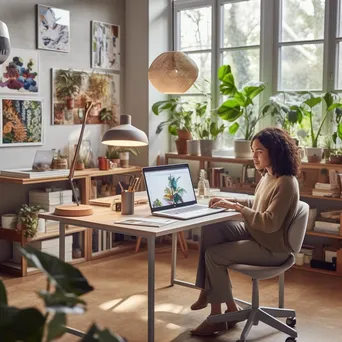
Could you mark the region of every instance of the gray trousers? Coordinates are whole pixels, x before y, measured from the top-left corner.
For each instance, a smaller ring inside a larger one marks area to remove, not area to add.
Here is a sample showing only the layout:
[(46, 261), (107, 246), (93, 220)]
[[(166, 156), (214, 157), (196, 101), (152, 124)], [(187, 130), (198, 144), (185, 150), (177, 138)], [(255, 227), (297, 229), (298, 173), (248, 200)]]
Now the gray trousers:
[(232, 287), (227, 269), (229, 265), (237, 263), (262, 266), (275, 266), (280, 265), (289, 257), (289, 253), (273, 253), (256, 242), (245, 228), (244, 223), (239, 221), (226, 221), (226, 222), (209, 225), (202, 228), (200, 250), (196, 282), (196, 286), (207, 291), (208, 295), (208, 301), (215, 304), (233, 301)]

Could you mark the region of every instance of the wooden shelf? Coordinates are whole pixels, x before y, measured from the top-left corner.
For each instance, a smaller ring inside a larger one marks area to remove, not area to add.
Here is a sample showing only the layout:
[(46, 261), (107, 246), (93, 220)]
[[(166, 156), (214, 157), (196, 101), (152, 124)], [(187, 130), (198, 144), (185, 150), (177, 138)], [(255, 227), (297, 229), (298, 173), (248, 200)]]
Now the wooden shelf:
[[(166, 159), (190, 160), (201, 161), (218, 162), (222, 162), (222, 163), (226, 162), (240, 164), (252, 164), (253, 160), (250, 158), (221, 157), (200, 156), (180, 155), (175, 153), (166, 153), (165, 156)], [(323, 161), (319, 163), (310, 163), (306, 161), (302, 161), (302, 169), (320, 169), (324, 168), (329, 169), (335, 169), (342, 170), (342, 164), (336, 164), (326, 163)]]
[(292, 268), (295, 269), (308, 271), (318, 273), (329, 275), (342, 277), (342, 274), (337, 272), (337, 271), (324, 270), (324, 269), (313, 268), (308, 265), (299, 266), (295, 265), (293, 265)]
[[(16, 231), (16, 230), (12, 229), (8, 229), (0, 228), (0, 239), (1, 239), (14, 242), (21, 242), (21, 234)], [(57, 231), (46, 233), (38, 233), (34, 238), (25, 240), (25, 243), (30, 243), (28, 242), (43, 240), (59, 236), (59, 232), (57, 229)], [(83, 232), (83, 231), (87, 230), (87, 228), (79, 227), (72, 227), (65, 230), (65, 234), (68, 235), (79, 232)]]
[[(74, 179), (80, 179), (89, 177), (106, 176), (120, 174), (124, 174), (136, 172), (140, 172), (142, 168), (141, 166), (131, 166), (127, 168), (117, 168), (106, 170), (100, 170), (96, 168), (87, 169), (79, 171), (75, 171)], [(44, 178), (40, 178), (34, 179), (26, 178), (8, 177), (0, 176), (0, 182), (8, 183), (23, 184), (30, 184), (45, 183), (63, 181), (69, 180), (67, 176), (54, 177)]]
[(324, 237), (333, 239), (337, 239), (342, 240), (342, 236), (341, 235), (325, 233), (318, 232), (312, 231), (307, 231), (306, 234), (307, 235), (320, 237)]

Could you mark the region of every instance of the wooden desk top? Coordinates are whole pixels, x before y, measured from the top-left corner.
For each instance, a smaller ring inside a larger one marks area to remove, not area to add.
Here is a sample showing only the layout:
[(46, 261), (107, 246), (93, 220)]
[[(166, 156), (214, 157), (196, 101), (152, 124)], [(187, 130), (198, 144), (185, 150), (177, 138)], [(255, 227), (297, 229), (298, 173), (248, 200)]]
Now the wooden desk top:
[(39, 217), (50, 220), (58, 221), (63, 223), (77, 226), (103, 230), (137, 236), (146, 237), (152, 236), (156, 237), (203, 226), (206, 225), (231, 220), (241, 219), (241, 214), (234, 212), (221, 212), (216, 214), (204, 216), (188, 220), (177, 220), (173, 223), (160, 227), (135, 226), (131, 226), (115, 223), (115, 221), (126, 219), (135, 219), (152, 217), (149, 205), (136, 205), (134, 215), (121, 215), (121, 213), (112, 211), (110, 208), (106, 207), (92, 206), (94, 213), (93, 215), (84, 217), (71, 217), (57, 216), (50, 213), (43, 213), (39, 214)]

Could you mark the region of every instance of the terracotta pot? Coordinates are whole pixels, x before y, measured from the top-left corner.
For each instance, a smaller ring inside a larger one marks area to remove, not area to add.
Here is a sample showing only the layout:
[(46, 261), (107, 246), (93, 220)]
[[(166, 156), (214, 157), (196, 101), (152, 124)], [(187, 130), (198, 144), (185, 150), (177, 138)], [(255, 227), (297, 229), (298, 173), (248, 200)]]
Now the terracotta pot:
[(74, 99), (67, 99), (66, 103), (67, 105), (67, 109), (69, 110), (74, 108)]
[(75, 169), (78, 170), (84, 170), (85, 169), (85, 165), (84, 162), (77, 162), (75, 166)]
[(191, 140), (192, 138), (191, 132), (187, 130), (183, 129), (184, 130), (177, 130), (178, 136), (179, 139), (184, 140)]
[(178, 139), (174, 142), (176, 142), (177, 152), (179, 154), (184, 155), (188, 154), (187, 144), (187, 140), (182, 139)]
[(98, 157), (99, 167), (100, 170), (108, 170), (110, 165), (109, 160), (105, 157)]

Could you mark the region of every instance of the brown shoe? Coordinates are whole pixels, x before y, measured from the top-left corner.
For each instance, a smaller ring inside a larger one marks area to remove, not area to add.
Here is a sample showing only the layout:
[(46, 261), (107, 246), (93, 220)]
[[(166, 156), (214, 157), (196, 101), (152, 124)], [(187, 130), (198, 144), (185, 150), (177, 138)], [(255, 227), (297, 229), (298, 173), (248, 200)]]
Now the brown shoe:
[(212, 324), (208, 323), (205, 319), (197, 328), (190, 330), (190, 332), (191, 334), (197, 336), (208, 336), (213, 335), (223, 330), (226, 330), (227, 328), (226, 323), (218, 323)]
[(199, 310), (204, 308), (207, 307), (208, 303), (207, 293), (202, 289), (200, 293), (199, 297), (197, 301), (190, 306), (191, 310)]
[[(242, 321), (239, 320), (235, 321), (227, 322), (227, 326), (229, 330), (230, 329), (234, 327), (237, 323), (241, 322)], [(237, 305), (238, 311), (242, 311), (243, 309), (242, 307), (238, 306)], [(226, 310), (225, 313), (230, 313), (231, 311)]]

